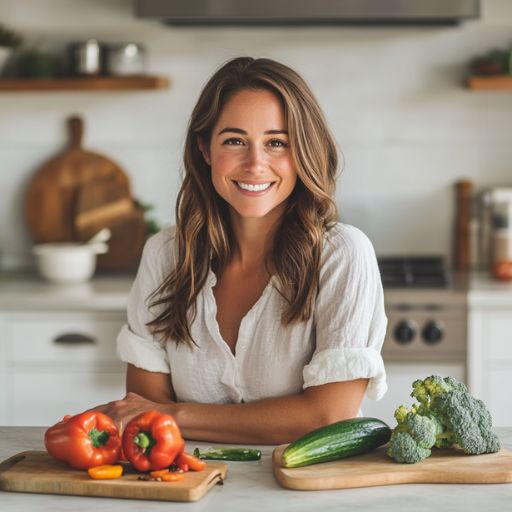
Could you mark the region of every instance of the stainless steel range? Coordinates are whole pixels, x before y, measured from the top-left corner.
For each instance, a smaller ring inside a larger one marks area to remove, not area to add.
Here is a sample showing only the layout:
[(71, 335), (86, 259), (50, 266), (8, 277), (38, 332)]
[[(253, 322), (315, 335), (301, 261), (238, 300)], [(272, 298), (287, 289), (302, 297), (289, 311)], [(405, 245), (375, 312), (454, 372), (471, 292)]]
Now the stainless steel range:
[(392, 361), (457, 361), (465, 359), (466, 349), (466, 331), (467, 315), (465, 287), (448, 273), (441, 257), (412, 257), (408, 258), (379, 258), (379, 266), (385, 292), (385, 305), (388, 318), (388, 328), (383, 349), (384, 359)]
[(413, 403), (410, 395), (412, 381), (432, 374), (449, 375), (466, 382), (466, 355), (467, 321), (466, 290), (464, 277), (448, 271), (443, 258), (439, 257), (383, 257), (378, 259), (384, 290), (385, 307), (388, 320), (388, 327), (382, 353), (386, 369), (388, 384), (388, 392), (384, 398), (377, 403), (367, 399), (363, 404), (363, 414), (374, 415), (394, 424), (393, 415), (395, 408), (401, 404), (408, 405)]

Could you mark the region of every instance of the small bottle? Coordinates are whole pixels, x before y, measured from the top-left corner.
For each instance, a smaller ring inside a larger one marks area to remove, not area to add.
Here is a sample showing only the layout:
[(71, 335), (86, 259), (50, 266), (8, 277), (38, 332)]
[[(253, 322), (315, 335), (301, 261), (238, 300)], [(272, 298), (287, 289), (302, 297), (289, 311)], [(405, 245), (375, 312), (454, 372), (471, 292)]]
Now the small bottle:
[(508, 279), (512, 278), (511, 272), (512, 266), (512, 227), (511, 223), (512, 209), (512, 205), (503, 203), (497, 205), (493, 218), (492, 251), (492, 274), (498, 279)]

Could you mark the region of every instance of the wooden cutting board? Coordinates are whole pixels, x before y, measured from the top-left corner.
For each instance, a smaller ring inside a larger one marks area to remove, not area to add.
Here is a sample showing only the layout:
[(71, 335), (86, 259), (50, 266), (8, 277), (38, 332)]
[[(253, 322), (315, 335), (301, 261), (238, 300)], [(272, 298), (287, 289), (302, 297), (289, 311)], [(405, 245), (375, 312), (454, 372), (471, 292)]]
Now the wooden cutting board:
[(298, 490), (321, 490), (366, 487), (410, 483), (454, 483), (459, 484), (504, 483), (512, 482), (512, 452), (504, 448), (498, 453), (473, 456), (464, 454), (462, 450), (434, 449), (430, 457), (416, 464), (402, 464), (392, 461), (385, 453), (386, 447), (381, 447), (369, 453), (335, 461), (298, 468), (283, 468), (280, 463), (282, 453), (287, 445), (281, 445), (273, 451), (273, 469), (274, 475), (279, 484), (286, 488)]
[(118, 218), (131, 213), (135, 208), (134, 201), (131, 197), (129, 187), (119, 185), (116, 181), (108, 180), (95, 181), (83, 184), (77, 192), (75, 211), (75, 228), (77, 232), (93, 229), (97, 229), (97, 225), (103, 225), (114, 219)]
[(26, 451), (15, 455), (0, 464), (0, 489), (7, 491), (34, 493), (138, 499), (147, 500), (178, 501), (196, 501), (203, 497), (210, 488), (224, 481), (227, 474), (227, 465), (221, 462), (212, 462), (208, 461), (204, 470), (199, 472), (190, 471), (185, 474), (185, 479), (177, 482), (154, 482), (137, 480), (141, 473), (129, 472), (124, 474), (121, 478), (113, 480), (92, 480), (85, 470), (75, 470), (49, 456), (46, 451)]
[(127, 176), (120, 166), (108, 158), (100, 154), (82, 149), (83, 121), (80, 117), (75, 116), (68, 119), (68, 125), (70, 141), (68, 147), (62, 152), (44, 163), (29, 182), (25, 199), (25, 214), (28, 227), (35, 243), (66, 242), (77, 240), (75, 229), (75, 213), (77, 192), (83, 185), (100, 181), (107, 181), (124, 189), (130, 190), (130, 184)]
[(109, 250), (106, 254), (99, 255), (97, 261), (98, 270), (119, 271), (137, 270), (148, 233), (143, 209), (134, 201), (127, 186), (123, 187), (113, 181), (102, 180), (83, 184), (77, 192), (75, 223), (76, 240), (83, 242), (88, 240), (103, 228), (108, 228), (111, 232), (111, 237), (108, 242)]

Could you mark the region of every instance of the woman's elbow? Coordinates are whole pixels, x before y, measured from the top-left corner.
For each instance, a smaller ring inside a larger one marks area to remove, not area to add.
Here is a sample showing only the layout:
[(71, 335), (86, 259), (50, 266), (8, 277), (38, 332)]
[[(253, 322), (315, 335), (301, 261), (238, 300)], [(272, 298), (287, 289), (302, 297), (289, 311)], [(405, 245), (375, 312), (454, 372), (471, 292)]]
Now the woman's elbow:
[(309, 427), (309, 431), (328, 426), (328, 425), (356, 417), (358, 415), (358, 411), (347, 410), (339, 412), (338, 411), (326, 410), (312, 416)]

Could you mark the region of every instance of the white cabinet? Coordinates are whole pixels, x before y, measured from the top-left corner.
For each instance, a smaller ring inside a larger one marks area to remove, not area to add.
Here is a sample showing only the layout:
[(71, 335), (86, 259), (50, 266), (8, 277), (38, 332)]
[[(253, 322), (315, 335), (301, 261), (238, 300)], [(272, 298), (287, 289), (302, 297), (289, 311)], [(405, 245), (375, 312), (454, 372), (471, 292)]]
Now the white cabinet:
[(468, 372), (469, 388), (474, 395), (485, 402), (491, 412), (494, 426), (512, 426), (512, 412), (510, 394), (510, 384), (512, 380), (512, 283), (494, 281), (484, 274), (473, 276), (468, 297), (468, 317), (469, 321), (468, 330)]
[(512, 412), (510, 394), (510, 385), (512, 378), (512, 299), (510, 305), (504, 304), (483, 304), (476, 296), (470, 302), (469, 323), (468, 358), (469, 386), (472, 393), (485, 402), (491, 413), (494, 426), (512, 426)]
[(125, 365), (119, 361), (116, 355), (116, 337), (125, 320), (125, 312), (86, 311), (12, 312), (0, 312), (0, 425), (37, 425), (46, 426), (55, 423), (65, 415), (81, 412), (96, 405), (124, 397), (125, 392)]

